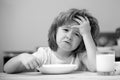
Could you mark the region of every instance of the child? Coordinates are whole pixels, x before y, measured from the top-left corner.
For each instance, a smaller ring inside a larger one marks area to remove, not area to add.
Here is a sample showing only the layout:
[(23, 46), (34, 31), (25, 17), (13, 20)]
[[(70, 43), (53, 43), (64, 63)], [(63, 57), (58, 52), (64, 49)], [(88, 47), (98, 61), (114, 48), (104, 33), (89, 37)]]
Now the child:
[(99, 32), (99, 26), (96, 18), (95, 18), (88, 13), (87, 10), (83, 9), (81, 10), (75, 9), (71, 9), (65, 12), (62, 12), (57, 16), (53, 22), (49, 31), (48, 38), (49, 47), (40, 47), (35, 53), (31, 54), (24, 53), (17, 56), (11, 59), (6, 63), (4, 67), (4, 71), (7, 73), (13, 73), (27, 71), (33, 71), (37, 68), (35, 67), (40, 67), (45, 64), (76, 64), (78, 65), (78, 69), (76, 70), (83, 70), (96, 71), (96, 49), (97, 51), (96, 44), (96, 39), (97, 35)]

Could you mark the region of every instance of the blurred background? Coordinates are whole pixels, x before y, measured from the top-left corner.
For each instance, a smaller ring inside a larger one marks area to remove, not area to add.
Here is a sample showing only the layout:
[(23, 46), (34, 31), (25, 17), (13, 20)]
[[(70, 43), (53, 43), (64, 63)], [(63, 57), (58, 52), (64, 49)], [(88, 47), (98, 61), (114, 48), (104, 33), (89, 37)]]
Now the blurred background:
[(13, 52), (14, 53), (16, 54), (19, 53), (24, 52), (24, 51), (32, 53), (33, 52), (40, 46), (47, 46), (47, 36), (49, 27), (50, 27), (53, 20), (61, 11), (65, 11), (71, 8), (77, 8), (82, 9), (84, 8), (88, 10), (91, 14), (97, 18), (99, 22), (100, 28), (101, 33), (109, 33), (113, 35), (112, 38), (114, 38), (115, 34), (114, 34), (116, 29), (119, 27), (120, 27), (120, 0), (0, 0), (0, 72), (3, 71), (4, 57), (5, 55), (14, 56)]

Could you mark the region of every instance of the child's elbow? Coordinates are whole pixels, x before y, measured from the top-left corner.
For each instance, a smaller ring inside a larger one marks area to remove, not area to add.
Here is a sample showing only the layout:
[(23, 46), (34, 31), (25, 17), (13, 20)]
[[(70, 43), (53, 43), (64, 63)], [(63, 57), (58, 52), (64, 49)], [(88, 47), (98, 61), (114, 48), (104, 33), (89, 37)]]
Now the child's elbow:
[(9, 74), (14, 73), (14, 69), (13, 68), (9, 68), (11, 67), (6, 63), (4, 66), (3, 71), (6, 73), (11, 73)]
[(6, 73), (12, 73), (5, 64), (3, 71)]

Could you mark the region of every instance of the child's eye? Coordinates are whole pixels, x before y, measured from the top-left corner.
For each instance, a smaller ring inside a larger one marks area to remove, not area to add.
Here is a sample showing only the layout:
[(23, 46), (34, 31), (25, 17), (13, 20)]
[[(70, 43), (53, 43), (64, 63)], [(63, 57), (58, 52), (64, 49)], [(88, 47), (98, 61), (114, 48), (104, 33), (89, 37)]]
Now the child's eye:
[(77, 36), (77, 37), (81, 37), (80, 33), (75, 33), (73, 34)]
[(76, 36), (81, 36), (77, 33), (75, 33)]
[(62, 29), (66, 32), (70, 31), (67, 29), (66, 29)]

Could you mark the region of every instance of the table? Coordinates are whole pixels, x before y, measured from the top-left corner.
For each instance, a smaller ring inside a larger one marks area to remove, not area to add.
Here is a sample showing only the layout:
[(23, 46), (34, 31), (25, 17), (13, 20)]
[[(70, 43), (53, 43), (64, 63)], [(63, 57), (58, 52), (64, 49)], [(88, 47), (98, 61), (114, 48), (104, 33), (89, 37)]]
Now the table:
[(54, 75), (42, 74), (39, 72), (23, 72), (25, 73), (14, 74), (0, 73), (0, 80), (120, 80), (120, 75), (112, 75), (114, 76), (110, 75), (112, 76), (108, 75), (107, 76), (101, 75), (97, 74), (99, 73), (89, 72), (76, 72), (68, 74), (64, 74)]

